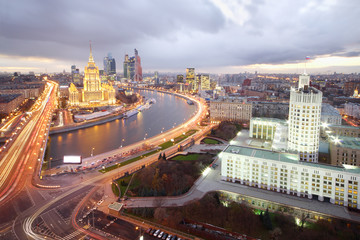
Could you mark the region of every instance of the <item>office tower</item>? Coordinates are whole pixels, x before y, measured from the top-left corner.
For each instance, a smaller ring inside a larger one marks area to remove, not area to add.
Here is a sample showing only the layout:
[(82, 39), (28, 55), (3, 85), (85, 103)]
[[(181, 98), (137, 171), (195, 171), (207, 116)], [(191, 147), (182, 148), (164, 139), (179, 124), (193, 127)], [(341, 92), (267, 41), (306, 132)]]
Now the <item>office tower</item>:
[(159, 74), (157, 70), (156, 72), (155, 70), (154, 75), (155, 84), (159, 84), (160, 83), (159, 78)]
[(201, 90), (205, 91), (210, 90), (211, 90), (210, 83), (210, 79), (209, 74), (202, 74), (200, 77), (200, 86)]
[(290, 95), (289, 116), (288, 146), (289, 150), (299, 153), (300, 159), (301, 161), (316, 162), (318, 161), (318, 157), (319, 143), (321, 110), (322, 96), (322, 92), (312, 87), (309, 87), (310, 83), (310, 76), (306, 74), (302, 74), (299, 78), (298, 88), (294, 89), (291, 89)]
[(76, 69), (76, 65), (72, 65), (71, 68), (71, 75)]
[(130, 79), (128, 78), (130, 78), (129, 69), (130, 63), (129, 58), (127, 53), (125, 56), (125, 58), (123, 64), (123, 72), (124, 78)]
[(116, 64), (115, 60), (112, 56), (111, 53), (108, 53), (108, 56), (104, 57), (104, 71), (107, 75), (111, 75), (116, 74)]
[(195, 77), (195, 68), (187, 68), (186, 71), (186, 83), (188, 83), (190, 85), (194, 85)]
[(134, 48), (135, 56), (129, 58), (127, 54), (125, 55), (124, 66), (124, 78), (130, 79), (133, 81), (142, 81), (142, 74), (141, 59), (139, 55), (138, 56), (138, 51), (135, 49)]
[(184, 81), (184, 77), (181, 73), (181, 75), (177, 75), (177, 82), (179, 83), (183, 83)]

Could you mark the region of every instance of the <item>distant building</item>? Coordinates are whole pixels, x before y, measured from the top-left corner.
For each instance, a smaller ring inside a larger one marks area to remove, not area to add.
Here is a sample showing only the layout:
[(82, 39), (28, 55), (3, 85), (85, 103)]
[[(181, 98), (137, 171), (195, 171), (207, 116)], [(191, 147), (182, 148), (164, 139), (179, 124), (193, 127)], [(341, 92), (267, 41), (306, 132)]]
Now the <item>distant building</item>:
[(251, 79), (245, 79), (243, 82), (242, 86), (245, 87), (246, 86), (247, 87), (251, 86)]
[(193, 85), (194, 85), (195, 79), (195, 68), (187, 68), (186, 71), (186, 83), (190, 85), (190, 84)]
[(352, 117), (360, 119), (360, 105), (359, 103), (355, 103), (349, 102), (347, 103), (345, 103), (344, 108), (344, 114)]
[(282, 153), (265, 150), (229, 145), (224, 151), (220, 153), (221, 163), (221, 180), (238, 183), (249, 186), (282, 193), (324, 201), (337, 205), (360, 209), (360, 205), (358, 201), (360, 197), (359, 187), (360, 177), (360, 168), (354, 167), (338, 167), (329, 165), (299, 161), (299, 156), (296, 154)]
[(108, 53), (108, 56), (104, 57), (103, 64), (104, 62), (104, 73), (108, 74), (106, 75), (111, 75), (116, 74), (116, 64), (115, 60), (112, 56), (111, 53)]
[(155, 71), (154, 74), (154, 78), (155, 84), (160, 84), (159, 74), (158, 71)]
[(210, 83), (210, 78), (209, 74), (201, 74), (200, 79), (200, 86), (201, 90), (205, 91), (210, 90), (211, 90)]
[(124, 77), (133, 81), (142, 81), (143, 79), (142, 74), (141, 59), (139, 55), (138, 56), (138, 52), (136, 49), (134, 50), (135, 56), (129, 58), (128, 54), (125, 55), (124, 64), (123, 63), (124, 73)]
[(21, 94), (1, 94), (0, 97), (0, 113), (7, 114), (9, 114), (19, 107), (24, 100), (25, 99), (23, 95)]
[(92, 55), (91, 46), (90, 47), (90, 54), (88, 64), (85, 68), (84, 75), (83, 84), (84, 88), (79, 91), (72, 82), (70, 85), (69, 90), (69, 104), (72, 106), (78, 106), (101, 105), (107, 105), (116, 103), (115, 95), (115, 91), (112, 85), (104, 83), (102, 85), (99, 75), (99, 70), (95, 63)]
[(209, 109), (210, 113), (210, 122), (230, 121), (249, 122), (252, 116), (252, 104), (237, 98), (232, 98), (220, 98), (219, 99), (210, 101), (210, 105)]
[(310, 76), (306, 74), (302, 74), (299, 78), (299, 84), (297, 89), (291, 89), (290, 96), (289, 122), (288, 139), (288, 148), (290, 151), (299, 152), (301, 161), (316, 162), (318, 161), (319, 142), (321, 121), (320, 123), (321, 114), (322, 92), (314, 88), (310, 87)]
[(183, 83), (184, 81), (184, 77), (181, 73), (181, 75), (177, 75), (177, 82), (179, 83)]

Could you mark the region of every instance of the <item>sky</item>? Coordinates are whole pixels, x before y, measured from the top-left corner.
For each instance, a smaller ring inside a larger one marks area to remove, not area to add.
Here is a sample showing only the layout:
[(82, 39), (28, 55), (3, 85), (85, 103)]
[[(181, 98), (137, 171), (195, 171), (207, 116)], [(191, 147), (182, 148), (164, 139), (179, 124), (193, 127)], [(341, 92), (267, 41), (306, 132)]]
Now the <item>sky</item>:
[(82, 72), (89, 56), (89, 43), (91, 39), (94, 59), (99, 68), (103, 70), (103, 59), (110, 51), (117, 62), (117, 71), (121, 74), (124, 54), (134, 55), (134, 48), (138, 49), (142, 62), (143, 72), (185, 72), (186, 67), (194, 67), (196, 72), (211, 73), (239, 73), (244, 71), (266, 73), (302, 73), (304, 68), (305, 57), (310, 57), (306, 65), (308, 73), (360, 72), (360, 7), (359, 0), (198, 0), (110, 0), (95, 1), (75, 0), (0, 0), (0, 72), (60, 72), (64, 70), (70, 73), (70, 68), (74, 63)]

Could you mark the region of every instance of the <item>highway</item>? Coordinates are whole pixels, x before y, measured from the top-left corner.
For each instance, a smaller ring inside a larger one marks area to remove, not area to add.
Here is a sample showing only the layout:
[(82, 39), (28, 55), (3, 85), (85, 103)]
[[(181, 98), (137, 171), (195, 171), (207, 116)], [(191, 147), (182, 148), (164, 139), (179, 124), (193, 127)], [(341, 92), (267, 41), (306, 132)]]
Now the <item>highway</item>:
[(8, 144), (0, 163), (0, 204), (7, 200), (11, 195), (21, 191), (28, 177), (27, 170), (33, 171), (39, 164), (38, 160), (45, 149), (49, 123), (51, 120), (51, 115), (54, 105), (52, 101), (55, 99), (55, 83), (48, 83), (42, 95), (32, 109), (30, 113), (24, 122), (23, 128), (16, 132), (16, 136), (10, 138), (11, 142)]

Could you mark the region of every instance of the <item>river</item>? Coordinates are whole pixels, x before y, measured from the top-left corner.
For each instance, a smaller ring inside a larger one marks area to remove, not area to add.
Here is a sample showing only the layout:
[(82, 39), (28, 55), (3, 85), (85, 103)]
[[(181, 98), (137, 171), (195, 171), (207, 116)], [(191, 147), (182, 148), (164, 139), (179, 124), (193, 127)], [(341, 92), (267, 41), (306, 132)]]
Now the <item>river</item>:
[(87, 128), (69, 132), (56, 134), (50, 136), (50, 145), (48, 151), (47, 158), (52, 158), (52, 166), (56, 166), (62, 164), (63, 155), (80, 155), (84, 158), (90, 156), (92, 151), (94, 155), (109, 151), (120, 147), (129, 145), (142, 140), (147, 139), (181, 124), (195, 114), (196, 109), (196, 105), (188, 105), (185, 99), (173, 95), (147, 90), (140, 90), (139, 93), (147, 99), (152, 98), (156, 99), (156, 103), (152, 104), (151, 108), (143, 111), (127, 119), (119, 119), (106, 123)]

